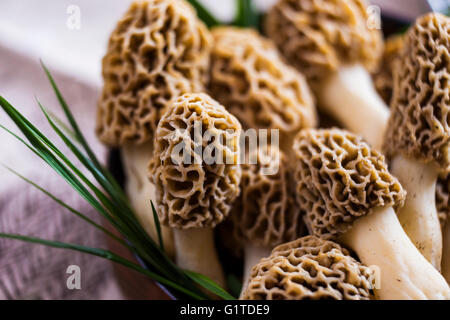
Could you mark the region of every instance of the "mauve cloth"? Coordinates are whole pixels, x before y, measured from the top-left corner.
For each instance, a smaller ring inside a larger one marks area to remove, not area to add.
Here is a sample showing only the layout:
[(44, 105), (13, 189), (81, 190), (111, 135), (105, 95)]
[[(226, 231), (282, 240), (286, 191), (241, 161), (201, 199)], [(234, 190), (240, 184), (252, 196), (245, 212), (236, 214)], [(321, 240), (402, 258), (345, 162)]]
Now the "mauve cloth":
[[(52, 248), (12, 240), (0, 239), (0, 299), (119, 299), (123, 297), (116, 282), (111, 262), (78, 252)], [(106, 242), (103, 234), (59, 205), (42, 193), (4, 169), (0, 167), (0, 232), (23, 234), (93, 247), (106, 248)], [(40, 128), (61, 146), (60, 140), (52, 132), (36, 103), (35, 96), (50, 110), (58, 112), (58, 103), (37, 60), (32, 62), (0, 47), (0, 93), (29, 118)], [(2, 130), (0, 136), (0, 162), (13, 168), (65, 201), (100, 224), (101, 219), (87, 203), (60, 177), (30, 151)], [(94, 133), (96, 103), (98, 92), (72, 80), (56, 75), (56, 80), (90, 143), (99, 157), (103, 160), (105, 151), (96, 140)], [(69, 265), (78, 265), (81, 270), (81, 290), (69, 290), (66, 283), (68, 276), (66, 270)], [(18, 132), (4, 112), (0, 110), (0, 123)]]

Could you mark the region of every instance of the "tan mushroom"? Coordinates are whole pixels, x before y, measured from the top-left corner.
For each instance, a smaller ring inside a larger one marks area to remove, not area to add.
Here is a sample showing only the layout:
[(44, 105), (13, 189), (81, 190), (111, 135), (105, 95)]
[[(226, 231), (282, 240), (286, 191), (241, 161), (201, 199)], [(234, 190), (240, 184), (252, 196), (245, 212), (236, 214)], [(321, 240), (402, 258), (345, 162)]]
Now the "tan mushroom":
[(291, 174), (284, 153), (274, 146), (270, 146), (268, 150), (256, 149), (251, 151), (245, 164), (242, 164), (241, 194), (235, 202), (230, 213), (231, 231), (227, 236), (233, 238), (234, 242), (240, 244), (244, 249), (245, 258), (244, 267), (244, 284), (249, 278), (251, 269), (261, 258), (269, 256), (272, 249), (277, 245), (297, 239), (305, 234), (306, 229), (298, 207), (295, 202), (295, 193), (292, 187), (293, 183)]
[(392, 72), (394, 67), (394, 63), (400, 54), (403, 47), (404, 41), (404, 37), (402, 34), (399, 34), (388, 37), (385, 42), (384, 52), (380, 63), (377, 69), (372, 76), (376, 90), (383, 99), (385, 103), (389, 105), (392, 97), (393, 85), (393, 77)]
[(306, 76), (310, 84), (315, 91), (319, 108), (331, 115), (349, 130), (362, 135), (376, 148), (381, 148), (383, 135), (389, 115), (388, 107), (376, 92), (369, 72), (375, 70), (383, 49), (382, 33), (373, 26), (368, 26), (369, 17), (365, 0), (279, 0), (268, 13), (265, 25), (266, 33), (274, 41), (286, 60)]
[[(147, 164), (153, 153), (153, 136), (163, 109), (170, 100), (184, 93), (202, 91), (207, 74), (211, 43), (211, 37), (206, 27), (198, 20), (194, 11), (185, 1), (173, 0), (142, 0), (133, 2), (110, 36), (107, 52), (103, 60), (103, 71), (104, 87), (98, 106), (96, 133), (101, 141), (109, 146), (121, 148), (127, 181), (126, 188), (132, 205), (145, 229), (155, 240), (156, 232), (150, 205), (150, 199), (155, 200), (154, 187), (146, 180)], [(169, 230), (164, 228), (163, 233), (167, 252), (173, 252), (173, 242)]]
[(386, 154), (392, 161), (392, 173), (397, 176), (408, 193), (404, 207), (398, 213), (399, 219), (407, 234), (425, 257), (438, 269), (440, 269), (442, 252), (442, 235), (435, 203), (436, 182), (440, 171), (450, 167), (450, 28), (450, 18), (437, 14), (428, 14), (419, 18), (406, 35), (404, 47), (394, 69), (394, 89), (391, 104), (391, 113), (386, 134), (384, 147)]
[(158, 214), (162, 223), (174, 229), (176, 261), (180, 267), (206, 275), (224, 287), (225, 281), (221, 265), (218, 259), (214, 243), (213, 228), (227, 217), (233, 202), (238, 195), (241, 172), (238, 162), (240, 149), (239, 142), (241, 126), (237, 119), (229, 113), (217, 102), (205, 94), (185, 94), (170, 104), (159, 122), (156, 132), (154, 156), (149, 166), (149, 177), (156, 187)]
[(270, 40), (259, 35), (256, 31), (231, 27), (221, 27), (213, 30), (214, 44), (212, 52), (209, 90), (212, 96), (228, 108), (227, 109), (239, 119), (245, 129), (279, 129), (280, 147), (283, 151), (291, 153), (292, 141), (298, 131), (303, 128), (316, 126), (317, 122), (314, 100), (304, 77), (294, 69), (283, 62), (274, 45)]
[(446, 174), (441, 174), (437, 184), (436, 200), (436, 204), (440, 219), (443, 232), (443, 245), (442, 268), (442, 273), (450, 285), (450, 221), (450, 171)]
[(380, 287), (374, 291), (379, 299), (450, 299), (450, 289), (442, 276), (420, 253), (405, 233), (394, 211), (401, 207), (405, 197), (405, 193), (397, 179), (389, 173), (383, 155), (373, 149), (359, 137), (346, 131), (336, 129), (308, 130), (301, 131), (295, 141), (294, 148), (297, 158), (296, 180), (297, 184), (297, 202), (305, 214), (305, 222), (312, 235), (339, 240), (354, 251), (365, 265), (378, 267), (380, 271)]
[(372, 281), (373, 275), (372, 270), (352, 258), (347, 250), (336, 243), (318, 238), (314, 236), (308, 236), (276, 247), (270, 256), (261, 260), (252, 270), (250, 282), (246, 282), (241, 299), (246, 300), (315, 300), (324, 299), (347, 300), (368, 300), (371, 296)]

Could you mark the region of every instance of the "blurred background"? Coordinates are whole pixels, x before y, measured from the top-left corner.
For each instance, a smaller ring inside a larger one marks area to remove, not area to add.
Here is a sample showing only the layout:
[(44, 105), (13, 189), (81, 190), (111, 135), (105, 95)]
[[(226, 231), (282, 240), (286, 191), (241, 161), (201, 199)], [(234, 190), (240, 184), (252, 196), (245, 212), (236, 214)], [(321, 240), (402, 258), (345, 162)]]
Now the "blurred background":
[[(106, 151), (97, 141), (93, 132), (95, 117), (96, 103), (101, 85), (101, 59), (106, 49), (108, 37), (116, 22), (127, 8), (131, 0), (0, 0), (0, 93), (41, 128), (48, 128), (36, 103), (35, 96), (50, 110), (56, 110), (57, 103), (39, 64), (39, 59), (43, 60), (51, 70), (95, 151), (105, 160)], [(150, 282), (142, 281), (101, 259), (76, 253), (23, 243), (0, 239), (0, 299), (99, 299), (164, 298), (163, 294)], [(0, 166), (0, 228), (2, 232), (26, 234), (50, 239), (96, 247), (106, 247), (105, 239), (95, 230), (64, 210), (40, 193)], [(42, 185), (57, 196), (62, 197), (77, 209), (98, 221), (87, 205), (48, 168), (7, 134), (0, 132), (0, 161)], [(395, 21), (407, 24), (420, 14), (433, 10), (446, 11), (450, 6), (450, 0), (374, 0), (370, 3), (380, 6), (384, 21)], [(223, 21), (230, 21), (233, 17), (235, 0), (202, 0), (201, 2)], [(78, 265), (81, 269), (81, 290), (69, 290), (66, 285), (67, 276), (66, 270), (69, 265)], [(263, 11), (270, 7), (275, 0), (254, 0), (258, 8)], [(13, 128), (5, 115), (0, 112), (0, 124)]]

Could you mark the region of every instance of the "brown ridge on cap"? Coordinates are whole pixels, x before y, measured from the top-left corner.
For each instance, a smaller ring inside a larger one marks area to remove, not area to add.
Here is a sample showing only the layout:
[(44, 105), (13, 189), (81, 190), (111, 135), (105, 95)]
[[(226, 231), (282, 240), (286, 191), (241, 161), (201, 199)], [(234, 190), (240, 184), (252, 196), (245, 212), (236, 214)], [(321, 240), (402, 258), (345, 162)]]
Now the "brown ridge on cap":
[(373, 74), (373, 78), (375, 87), (377, 91), (384, 101), (389, 105), (392, 97), (393, 86), (393, 77), (392, 73), (394, 66), (395, 61), (399, 56), (403, 47), (404, 41), (404, 34), (397, 34), (387, 38), (385, 43), (384, 52), (381, 61), (377, 70)]
[[(238, 162), (239, 156), (239, 141), (241, 126), (237, 119), (228, 112), (217, 102), (205, 94), (185, 94), (170, 104), (161, 119), (156, 130), (154, 155), (149, 165), (149, 179), (155, 184), (158, 203), (158, 214), (161, 222), (171, 227), (181, 229), (207, 227), (213, 227), (224, 220), (230, 211), (232, 203), (239, 193), (239, 187), (241, 172)], [(207, 151), (207, 147), (212, 145), (212, 139), (216, 148), (216, 155), (223, 155), (222, 163), (211, 162), (203, 156)], [(210, 138), (196, 139), (195, 127), (200, 124), (202, 128), (202, 135), (207, 130), (214, 135)], [(190, 158), (191, 164), (176, 156), (182, 155), (182, 151), (176, 148), (183, 146), (184, 155)], [(202, 154), (197, 153), (198, 147), (202, 147)]]
[(270, 256), (261, 260), (252, 270), (251, 277), (243, 292), (242, 299), (259, 300), (313, 300), (324, 299), (347, 300), (369, 300), (371, 296), (371, 289), (372, 285), (370, 280), (372, 275), (371, 270), (352, 258), (347, 250), (334, 242), (322, 240), (314, 236), (308, 236), (289, 243), (276, 247)]
[(306, 230), (300, 211), (295, 202), (295, 191), (292, 187), (292, 175), (289, 171), (286, 158), (283, 152), (274, 146), (270, 146), (268, 152), (261, 153), (256, 149), (250, 152), (249, 159), (257, 160), (257, 164), (242, 163), (241, 193), (235, 202), (229, 216), (232, 225), (231, 234), (235, 239), (235, 243), (250, 243), (265, 247), (272, 247), (298, 238), (304, 235)]
[(321, 81), (331, 73), (337, 71), (339, 67), (346, 64), (361, 63), (369, 70), (374, 70), (382, 53), (383, 44), (380, 30), (368, 28), (367, 24), (369, 20), (366, 0), (279, 0), (268, 13), (265, 25), (266, 33), (276, 44), (288, 62), (305, 74), (311, 84), (316, 84)]
[(263, 129), (279, 129), (281, 138), (286, 135), (295, 135), (301, 128), (317, 126), (317, 118), (313, 96), (303, 76), (294, 69), (284, 63), (272, 42), (250, 29), (242, 29), (231, 27), (220, 27), (211, 31), (215, 41), (212, 52), (209, 89), (213, 97), (226, 106), (228, 110), (240, 120), (244, 128)]
[(450, 154), (449, 150), (450, 142), (450, 18), (440, 14), (431, 13), (417, 19), (415, 25), (411, 27), (406, 36), (404, 48), (394, 70), (394, 90), (391, 105), (392, 114), (390, 118), (386, 135), (384, 148), (388, 157), (393, 157), (399, 153), (426, 162), (436, 161), (444, 171), (450, 166)]
[(365, 142), (358, 136), (343, 130), (332, 128), (334, 129), (308, 130), (301, 131), (294, 142), (294, 151), (297, 159), (295, 176), (297, 183), (297, 202), (305, 213), (305, 221), (310, 233), (325, 238), (337, 238), (348, 230), (355, 220), (371, 213), (376, 208), (392, 206), (396, 208), (402, 207), (406, 194), (397, 179), (389, 173), (384, 156)]
[(103, 71), (104, 87), (98, 104), (96, 132), (101, 141), (110, 146), (120, 146), (129, 142), (139, 144), (152, 140), (163, 109), (170, 100), (184, 93), (203, 91), (206, 80), (212, 39), (205, 25), (197, 19), (195, 11), (187, 2), (179, 0), (143, 0), (133, 2), (110, 36), (107, 52), (103, 60)]
[(436, 206), (441, 224), (442, 228), (445, 224), (450, 218), (450, 172), (442, 173), (439, 178), (437, 182), (436, 191)]

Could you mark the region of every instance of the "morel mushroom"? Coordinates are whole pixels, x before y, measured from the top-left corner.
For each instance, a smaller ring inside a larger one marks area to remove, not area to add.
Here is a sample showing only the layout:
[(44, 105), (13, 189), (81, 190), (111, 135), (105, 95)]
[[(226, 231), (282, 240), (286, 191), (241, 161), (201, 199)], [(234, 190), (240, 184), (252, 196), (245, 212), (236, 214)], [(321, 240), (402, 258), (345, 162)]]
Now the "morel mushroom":
[(305, 234), (306, 229), (298, 207), (295, 202), (295, 193), (292, 187), (293, 183), (291, 174), (284, 153), (275, 146), (268, 146), (267, 150), (257, 148), (249, 153), (248, 160), (242, 166), (241, 193), (235, 202), (229, 216), (229, 220), (231, 227), (231, 234), (235, 243), (241, 243), (244, 248), (245, 259), (244, 268), (244, 283), (249, 279), (251, 269), (261, 258), (269, 256), (272, 249), (277, 245), (297, 239)]
[(427, 259), (440, 270), (442, 253), (442, 235), (435, 202), (436, 183), (440, 170), (446, 170), (450, 165), (450, 44), (450, 18), (439, 14), (428, 14), (419, 18), (406, 35), (404, 47), (393, 71), (394, 79), (394, 89), (391, 104), (391, 113), (386, 134), (384, 147), (388, 157), (392, 159), (392, 173), (396, 175), (408, 193), (404, 207), (399, 211), (398, 216), (403, 227), (413, 242)]
[(174, 228), (176, 262), (180, 267), (206, 275), (221, 285), (225, 284), (223, 272), (216, 253), (213, 234), (213, 228), (227, 217), (232, 205), (240, 190), (241, 169), (238, 163), (240, 150), (239, 143), (241, 126), (237, 119), (229, 113), (217, 102), (205, 94), (185, 94), (170, 104), (159, 122), (156, 132), (154, 156), (149, 166), (149, 177), (156, 187), (158, 214), (162, 223)]
[(362, 0), (279, 0), (268, 13), (265, 25), (266, 33), (276, 44), (287, 61), (294, 66), (308, 78), (310, 84), (316, 93), (319, 108), (334, 117), (350, 131), (363, 135), (375, 148), (381, 148), (383, 135), (389, 115), (388, 107), (376, 92), (369, 71), (375, 70), (383, 49), (383, 45), (381, 32), (376, 27), (370, 28), (368, 24), (369, 19), (366, 2)]
[[(148, 163), (153, 153), (153, 136), (163, 109), (170, 100), (184, 93), (202, 91), (209, 63), (211, 37), (206, 27), (197, 18), (194, 10), (185, 1), (173, 0), (144, 0), (133, 2), (110, 36), (107, 52), (103, 60), (103, 71), (104, 87), (98, 106), (96, 133), (100, 140), (108, 146), (121, 148), (126, 176), (126, 189), (132, 205), (144, 227), (151, 236), (156, 240), (156, 232), (149, 199), (155, 200), (154, 188), (145, 177)], [(168, 229), (163, 228), (163, 234), (167, 252), (173, 252), (173, 240)]]
[(297, 202), (305, 214), (305, 222), (311, 234), (327, 239), (334, 239), (340, 241), (355, 252), (365, 265), (378, 267), (380, 271), (380, 286), (374, 293), (381, 299), (450, 299), (450, 289), (442, 276), (420, 253), (405, 233), (394, 211), (402, 206), (405, 194), (398, 180), (389, 173), (383, 155), (373, 149), (358, 136), (339, 129), (329, 129), (316, 130), (308, 129), (301, 132), (293, 143), (297, 159), (296, 179), (297, 183)]
[(233, 114), (239, 119), (245, 129), (278, 129), (280, 134), (280, 148), (290, 155), (293, 139), (299, 130), (308, 127), (315, 127), (317, 123), (317, 117), (313, 97), (304, 77), (293, 68), (286, 65), (282, 60), (273, 43), (252, 30), (229, 27), (221, 27), (213, 30), (214, 44), (212, 52), (209, 89), (212, 96), (225, 106)]
[(404, 36), (400, 34), (401, 35), (394, 35), (387, 38), (385, 44), (384, 52), (380, 63), (378, 69), (374, 72), (372, 76), (376, 90), (383, 99), (385, 103), (389, 105), (392, 97), (393, 85), (393, 77), (392, 73), (396, 59), (398, 58), (403, 47), (404, 41)]
[(315, 300), (324, 299), (347, 300), (367, 300), (371, 298), (372, 280), (374, 276), (371, 270), (354, 259), (345, 248), (334, 242), (323, 240), (314, 236), (308, 236), (276, 247), (270, 256), (261, 260), (252, 270), (251, 277), (245, 285), (241, 300)]

